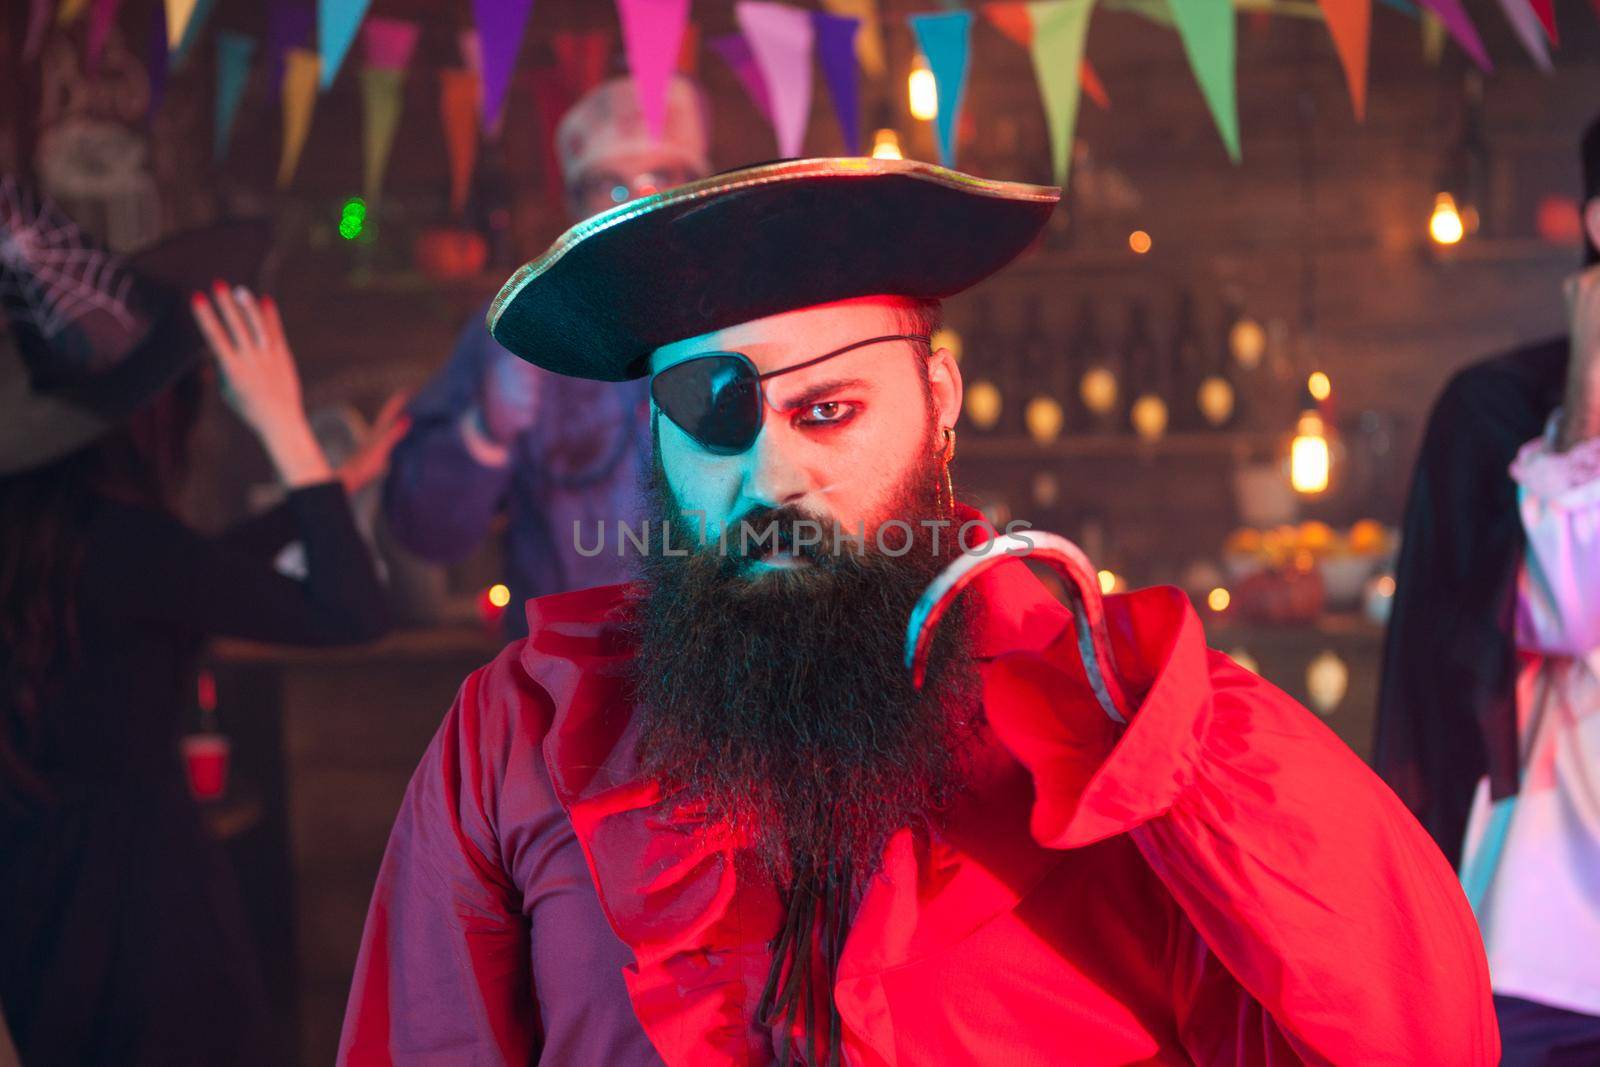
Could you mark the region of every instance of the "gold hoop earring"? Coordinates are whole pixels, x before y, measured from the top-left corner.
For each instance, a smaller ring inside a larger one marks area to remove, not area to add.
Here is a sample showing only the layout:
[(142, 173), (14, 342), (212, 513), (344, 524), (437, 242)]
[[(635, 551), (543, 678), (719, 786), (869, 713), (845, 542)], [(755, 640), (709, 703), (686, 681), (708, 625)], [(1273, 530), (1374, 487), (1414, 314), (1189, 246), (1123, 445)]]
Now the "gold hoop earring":
[(943, 427), (942, 431), (943, 443), (941, 458), (943, 481), (942, 485), (936, 483), (936, 507), (942, 512), (953, 512), (955, 508), (955, 500), (953, 490), (953, 482), (949, 466), (955, 455), (955, 430), (951, 427)]

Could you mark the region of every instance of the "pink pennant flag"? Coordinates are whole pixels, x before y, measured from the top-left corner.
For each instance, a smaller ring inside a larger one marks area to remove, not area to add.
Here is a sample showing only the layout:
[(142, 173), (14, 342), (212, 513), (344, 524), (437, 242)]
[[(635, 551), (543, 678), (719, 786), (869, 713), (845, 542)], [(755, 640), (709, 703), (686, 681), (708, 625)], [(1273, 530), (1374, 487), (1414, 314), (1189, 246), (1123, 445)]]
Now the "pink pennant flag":
[(1500, 0), (1500, 5), (1519, 40), (1535, 64), (1539, 69), (1547, 74), (1552, 73), (1552, 65), (1546, 41), (1546, 34), (1535, 11), (1528, 5), (1527, 0)]
[(365, 20), (360, 29), (365, 65), (372, 68), (403, 71), (408, 67), (418, 39), (419, 27), (417, 23), (399, 19), (374, 16)]
[(476, 66), (482, 81), (483, 125), (490, 129), (497, 128), (516, 66), (533, 0), (473, 0), (474, 22), (478, 32), (479, 56)]
[(106, 40), (118, 10), (121, 5), (121, 0), (93, 0), (89, 14), (86, 37), (86, 69), (91, 76), (97, 71), (99, 62), (104, 50)]
[(770, 96), (749, 44), (742, 33), (735, 32), (713, 38), (707, 42), (709, 47), (726, 62), (750, 98), (762, 115), (769, 123), (773, 120)]
[(683, 34), (688, 20), (689, 0), (616, 0), (628, 64), (641, 110), (652, 136), (659, 139), (663, 135), (666, 117), (666, 93), (677, 66)]
[(735, 14), (766, 85), (780, 156), (795, 157), (800, 155), (811, 108), (814, 26), (809, 10), (765, 0), (743, 0), (735, 5)]
[(1493, 65), (1473, 24), (1459, 0), (1420, 0), (1421, 5), (1435, 13), (1444, 25), (1449, 34), (1485, 72), (1492, 71)]

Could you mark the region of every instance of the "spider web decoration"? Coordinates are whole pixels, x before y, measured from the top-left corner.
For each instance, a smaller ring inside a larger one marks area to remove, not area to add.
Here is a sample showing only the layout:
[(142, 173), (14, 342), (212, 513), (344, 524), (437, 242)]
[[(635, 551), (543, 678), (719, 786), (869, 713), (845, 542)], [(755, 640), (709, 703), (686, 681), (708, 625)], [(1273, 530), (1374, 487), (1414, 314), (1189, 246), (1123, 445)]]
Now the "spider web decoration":
[[(52, 202), (8, 176), (0, 179), (0, 303), (29, 363), (55, 363), (61, 355), (77, 366), (65, 371), (71, 375), (97, 371), (122, 357), (147, 334), (151, 320), (140, 312), (143, 292), (121, 257), (98, 246)], [(35, 373), (50, 371), (48, 366), (34, 365)], [(61, 369), (40, 376), (62, 377)]]

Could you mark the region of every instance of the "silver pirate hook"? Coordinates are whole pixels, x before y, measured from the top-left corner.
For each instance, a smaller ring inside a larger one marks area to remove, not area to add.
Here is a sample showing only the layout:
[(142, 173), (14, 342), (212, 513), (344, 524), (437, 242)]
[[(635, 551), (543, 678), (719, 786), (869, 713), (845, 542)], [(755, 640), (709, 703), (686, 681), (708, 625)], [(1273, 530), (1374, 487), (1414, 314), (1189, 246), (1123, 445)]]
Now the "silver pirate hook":
[(1067, 580), (1067, 589), (1080, 653), (1090, 686), (1104, 711), (1113, 721), (1126, 724), (1132, 711), (1117, 677), (1097, 573), (1082, 550), (1065, 537), (1031, 529), (1025, 535), (1009, 534), (993, 538), (984, 554), (964, 553), (947, 566), (928, 586), (911, 613), (906, 638), (905, 663), (912, 672), (913, 685), (920, 690), (925, 679), (926, 661), (933, 633), (952, 601), (967, 585), (987, 569), (1009, 558), (1025, 556), (1045, 561)]

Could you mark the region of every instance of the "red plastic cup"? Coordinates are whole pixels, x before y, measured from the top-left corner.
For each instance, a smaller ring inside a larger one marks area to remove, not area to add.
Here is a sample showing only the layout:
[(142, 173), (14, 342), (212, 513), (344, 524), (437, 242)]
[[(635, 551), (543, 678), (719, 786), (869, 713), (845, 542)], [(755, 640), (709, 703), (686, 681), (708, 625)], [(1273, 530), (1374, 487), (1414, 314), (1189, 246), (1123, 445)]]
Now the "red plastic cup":
[(231, 743), (225, 735), (215, 733), (187, 734), (181, 741), (189, 786), (193, 795), (200, 800), (211, 800), (221, 796), (226, 789), (231, 748)]

